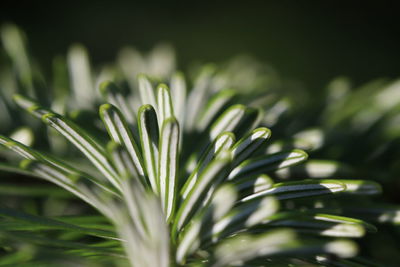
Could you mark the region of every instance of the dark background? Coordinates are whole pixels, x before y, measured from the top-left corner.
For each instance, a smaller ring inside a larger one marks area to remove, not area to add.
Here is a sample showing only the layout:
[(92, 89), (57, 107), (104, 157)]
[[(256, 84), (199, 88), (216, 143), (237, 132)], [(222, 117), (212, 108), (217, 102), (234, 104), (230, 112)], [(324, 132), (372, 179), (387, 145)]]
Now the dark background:
[(188, 62), (195, 60), (219, 62), (239, 53), (248, 53), (273, 66), (285, 77), (302, 81), (310, 88), (317, 89), (322, 87), (332, 78), (338, 75), (350, 76), (357, 85), (379, 77), (395, 78), (400, 75), (400, 48), (399, 7), (392, 2), (384, 1), (258, 1), (243, 1), (236, 5), (231, 1), (139, 1), (47, 1), (3, 1), (0, 8), (0, 22), (14, 22), (26, 31), (33, 54), (46, 66), (55, 54), (65, 53), (70, 43), (79, 42), (87, 46), (94, 62), (105, 62), (114, 60), (117, 50), (128, 43), (146, 51), (159, 41), (168, 41), (176, 47), (181, 68), (187, 67)]

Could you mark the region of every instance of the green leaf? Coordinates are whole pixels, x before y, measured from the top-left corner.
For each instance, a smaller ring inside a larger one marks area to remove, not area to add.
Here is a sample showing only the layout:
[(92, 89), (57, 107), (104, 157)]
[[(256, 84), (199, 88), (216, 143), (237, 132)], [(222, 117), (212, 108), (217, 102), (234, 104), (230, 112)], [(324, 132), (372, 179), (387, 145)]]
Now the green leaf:
[[(58, 160), (48, 156), (42, 154), (16, 141), (0, 135), (0, 144), (3, 145), (19, 154), (24, 158), (28, 160), (23, 166), (22, 170), (17, 172), (25, 175), (36, 176), (34, 177), (44, 178), (52, 182), (58, 183), (65, 184), (65, 186), (70, 186), (74, 184), (78, 177), (83, 177), (86, 184), (87, 183), (91, 183), (95, 187), (100, 187), (113, 194), (116, 194), (113, 188), (110, 188), (109, 185), (98, 179), (96, 179), (86, 173), (80, 171)], [(54, 176), (50, 175), (42, 176), (41, 173), (43, 172), (33, 172), (29, 169), (25, 169), (31, 164), (26, 163), (30, 161), (34, 161), (42, 163), (46, 170), (57, 173), (61, 171), (64, 174), (60, 176)], [(9, 171), (10, 166), (7, 164), (7, 168)], [(10, 167), (15, 170), (16, 167)]]
[(31, 129), (27, 127), (21, 127), (17, 129), (10, 135), (11, 139), (13, 139), (27, 146), (31, 146), (33, 144), (34, 140), (32, 129)]
[(287, 113), (288, 110), (292, 108), (292, 103), (286, 98), (281, 98), (283, 99), (276, 100), (276, 102), (272, 104), (271, 102), (271, 107), (265, 110), (265, 115), (262, 120), (263, 124), (267, 126), (267, 127), (271, 127), (275, 125), (279, 119), (279, 118), (283, 116), (283, 114)]
[(286, 213), (278, 214), (270, 218), (271, 221), (265, 224), (265, 229), (271, 226), (290, 227), (302, 233), (311, 234), (315, 234), (323, 236), (342, 237), (352, 237), (352, 238), (365, 236), (364, 235), (366, 231), (375, 232), (378, 230), (372, 225), (356, 219), (346, 217), (327, 214), (321, 214), (319, 213), (313, 214), (305, 212), (304, 213), (291, 211)]
[[(34, 197), (58, 198), (67, 199), (74, 197), (67, 191), (53, 185), (46, 185), (42, 184), (38, 185), (26, 183), (24, 188), (17, 184), (10, 184), (0, 183), (0, 195), (5, 196), (9, 196)], [(26, 172), (25, 175), (31, 176), (36, 174), (30, 172)], [(25, 170), (19, 169), (22, 174)]]
[(173, 216), (177, 194), (177, 177), (179, 144), (179, 126), (177, 121), (174, 117), (164, 120), (161, 132), (159, 144), (159, 151), (158, 174), (159, 174), (158, 178), (159, 190), (162, 203), (167, 220), (168, 220)]
[(65, 114), (67, 110), (68, 104), (69, 93), (70, 86), (68, 70), (66, 59), (64, 55), (58, 55), (53, 59), (52, 64), (52, 72), (53, 76), (52, 81), (52, 86), (54, 94), (54, 98), (51, 104), (51, 109), (61, 114)]
[(149, 182), (153, 191), (158, 195), (157, 174), (158, 152), (159, 132), (159, 128), (157, 120), (157, 116), (154, 108), (150, 105), (144, 105), (139, 109), (138, 114), (139, 130), (141, 142), (143, 157), (144, 155), (144, 164), (146, 169)]
[(284, 168), (298, 164), (306, 160), (308, 156), (304, 151), (295, 149), (291, 151), (285, 152), (279, 152), (274, 154), (268, 155), (264, 155), (253, 159), (249, 159), (245, 161), (238, 166), (234, 169), (232, 171), (229, 176), (229, 180), (239, 179), (247, 176), (260, 174)]
[(134, 225), (139, 218), (133, 217), (129, 218), (122, 208), (120, 215), (113, 219), (114, 220), (120, 235), (124, 237), (127, 242), (122, 243), (126, 251), (130, 251), (127, 255), (132, 265), (145, 266), (163, 266), (168, 267), (170, 263), (169, 259), (170, 255), (170, 243), (167, 225), (159, 200), (152, 192), (140, 192), (132, 188), (134, 192), (138, 194), (138, 199), (140, 199), (140, 207), (143, 211), (141, 215), (145, 226), (146, 226), (146, 231), (143, 236)]
[(13, 151), (24, 158), (29, 159), (41, 159), (41, 156), (35, 151), (17, 141), (7, 137), (0, 135), (0, 144), (9, 149)]
[(138, 87), (140, 94), (141, 104), (144, 105), (150, 105), (153, 107), (157, 107), (157, 104), (153, 87), (147, 76), (143, 74), (139, 74), (138, 77)]
[[(215, 67), (212, 65), (206, 65), (201, 69), (201, 73), (197, 76), (192, 89), (189, 93), (187, 99), (186, 105), (185, 120), (184, 126), (186, 127), (185, 130), (189, 132), (193, 131), (198, 120), (198, 117), (207, 99), (208, 92), (209, 92), (211, 80), (215, 72)], [(212, 140), (218, 135), (217, 133)]]
[(205, 206), (203, 202), (206, 198), (207, 195), (212, 195), (215, 190), (217, 185), (226, 177), (227, 173), (227, 169), (231, 161), (231, 155), (223, 153), (212, 161), (210, 163), (199, 176), (195, 184), (189, 193), (187, 197), (182, 203), (178, 211), (173, 228), (173, 236), (176, 235), (176, 232), (181, 230), (182, 228), (198, 210), (202, 204)]
[[(126, 225), (123, 227), (132, 227), (132, 230), (125, 230), (130, 233), (132, 231), (138, 234), (142, 238), (146, 238), (146, 231), (152, 231), (149, 229), (150, 225), (146, 223), (145, 218), (146, 218), (145, 213), (147, 212), (152, 213), (148, 211), (148, 203), (145, 203), (146, 199), (146, 190), (140, 182), (136, 179), (124, 179), (122, 183), (122, 191), (124, 203), (126, 205), (115, 207), (118, 213), (117, 215), (112, 218), (114, 224), (119, 225), (125, 221), (126, 221)], [(129, 214), (130, 218), (126, 215)]]
[(174, 117), (174, 113), (170, 92), (168, 88), (165, 84), (160, 84), (157, 89), (157, 95), (158, 113), (158, 117), (160, 125), (163, 125), (164, 121), (170, 117)]
[(292, 199), (297, 198), (313, 196), (317, 196), (331, 194), (340, 192), (344, 192), (346, 189), (346, 185), (340, 181), (334, 180), (303, 180), (303, 181), (276, 183), (272, 188), (261, 191), (247, 196), (240, 200), (242, 202), (252, 201), (251, 200), (269, 195), (274, 195), (280, 200)]
[[(18, 166), (15, 166), (7, 163), (1, 162), (0, 163), (0, 170), (3, 171), (12, 173), (19, 174), (26, 176), (34, 176), (34, 174), (33, 173), (22, 169)], [(1, 141), (1, 136), (0, 139)]]
[(278, 229), (254, 236), (243, 234), (239, 234), (231, 238), (227, 239), (215, 248), (215, 263), (211, 266), (215, 267), (222, 266), (227, 266), (239, 262), (245, 262), (254, 258), (278, 255), (283, 255), (287, 254), (292, 255), (327, 253), (336, 255), (340, 257), (353, 257), (357, 252), (357, 246), (354, 242), (347, 240), (343, 240), (307, 242), (298, 240), (293, 232), (287, 229)]
[(48, 113), (43, 116), (43, 121), (47, 123), (65, 137), (79, 149), (105, 176), (115, 187), (120, 190), (120, 182), (117, 173), (115, 169), (112, 165), (105, 152), (103, 148), (98, 145), (94, 140), (81, 129), (77, 126), (71, 122), (70, 122), (59, 115), (54, 113)]
[(257, 193), (271, 188), (274, 184), (273, 179), (268, 176), (264, 174), (253, 176), (248, 176), (247, 178), (234, 181), (234, 184), (241, 198), (243, 198), (249, 195)]
[(351, 176), (354, 172), (351, 167), (343, 163), (335, 161), (329, 160), (323, 160), (311, 159), (303, 164), (281, 170), (276, 172), (276, 175), (280, 178), (287, 178), (295, 176), (299, 177), (316, 178), (328, 178), (334, 176), (347, 177)]
[[(32, 172), (37, 176), (47, 180), (67, 190), (80, 198), (102, 212), (106, 214), (111, 214), (105, 211), (109, 210), (101, 203), (99, 199), (96, 195), (92, 190), (97, 188), (95, 186), (91, 185), (88, 180), (75, 174), (67, 173), (61, 169), (51, 165), (45, 162), (41, 162), (30, 160), (24, 160), (21, 164), (22, 168)], [(112, 193), (105, 188), (103, 189), (107, 190), (101, 193), (105, 196), (107, 196), (107, 192)]]
[(212, 226), (205, 236), (212, 236), (212, 242), (216, 242), (223, 237), (230, 235), (237, 231), (245, 230), (254, 226), (261, 223), (268, 221), (270, 216), (277, 212), (279, 207), (279, 203), (276, 198), (269, 196), (265, 197), (251, 200), (251, 201), (240, 203), (230, 212), (225, 216), (219, 220)]
[(179, 236), (179, 240), (176, 253), (176, 259), (179, 264), (184, 264), (186, 257), (192, 253), (202, 245), (203, 239), (205, 239), (207, 233), (214, 223), (227, 214), (235, 204), (237, 197), (235, 187), (229, 184), (225, 184), (217, 189), (208, 208), (202, 213), (196, 216)]
[(232, 149), (233, 151), (234, 162), (233, 165), (237, 165), (250, 156), (258, 149), (269, 139), (271, 135), (271, 131), (266, 128), (257, 128), (249, 133), (243, 137), (236, 143)]
[(103, 104), (100, 108), (100, 115), (112, 140), (117, 143), (123, 146), (127, 151), (130, 157), (132, 164), (129, 165), (133, 167), (131, 175), (140, 179), (144, 184), (145, 182), (143, 163), (143, 160), (140, 153), (139, 149), (133, 137), (133, 134), (128, 125), (124, 117), (118, 109), (110, 104)]
[(58, 230), (62, 230), (78, 232), (83, 234), (95, 236), (108, 239), (121, 240), (117, 238), (113, 232), (89, 228), (63, 222), (57, 220), (39, 216), (32, 215), (4, 207), (0, 207), (0, 216), (14, 219), (21, 222), (25, 222), (25, 224), (16, 224), (11, 221), (10, 220), (8, 225), (6, 221), (0, 221), (2, 231), (29, 231)]
[(228, 131), (236, 133), (240, 133), (239, 136), (247, 132), (249, 128), (251, 129), (258, 120), (259, 110), (255, 109), (248, 108), (242, 105), (234, 105), (227, 109), (224, 113), (220, 115), (212, 125), (210, 131), (210, 139), (213, 140), (222, 132)]
[(253, 258), (263, 256), (269, 256), (281, 252), (283, 249), (293, 245), (296, 239), (295, 234), (291, 231), (286, 229), (273, 230), (255, 237), (249, 235), (241, 234), (237, 235), (232, 238), (228, 239), (220, 244), (215, 249), (215, 263), (211, 266), (215, 267), (224, 266), (228, 266), (236, 262), (244, 262)]
[(116, 84), (110, 81), (105, 81), (100, 84), (100, 91), (102, 95), (105, 100), (118, 108), (124, 116), (128, 122), (132, 125), (136, 122), (135, 113), (132, 109), (127, 101), (127, 98), (123, 95), (122, 94)]
[(389, 224), (400, 225), (400, 206), (396, 205), (371, 204), (367, 206), (369, 207), (356, 206), (352, 205), (348, 205), (343, 208), (344, 213), (350, 216), (357, 216), (380, 223), (385, 223)]
[(34, 82), (30, 59), (26, 47), (25, 39), (23, 33), (19, 28), (12, 24), (7, 24), (2, 26), (1, 31), (1, 37), (4, 49), (13, 62), (13, 65), (17, 73), (17, 77), (23, 86), (22, 87), (25, 93), (31, 96), (34, 96)]
[(364, 195), (372, 195), (379, 194), (383, 191), (382, 190), (381, 186), (377, 183), (372, 181), (366, 180), (348, 180), (340, 179), (342, 180), (337, 180), (339, 181), (346, 185), (346, 190), (343, 192), (347, 194)]
[(17, 94), (12, 97), (17, 105), (31, 113), (31, 114), (37, 118), (41, 119), (43, 115), (44, 115), (51, 112), (51, 110), (40, 106), (37, 102), (30, 98)]
[(212, 121), (215, 117), (221, 110), (237, 93), (233, 90), (222, 90), (218, 92), (208, 101), (208, 102), (201, 114), (198, 122), (196, 125), (196, 129), (200, 132), (205, 130), (206, 128)]
[[(0, 135), (0, 144), (13, 151), (22, 157), (29, 160), (35, 160), (45, 162), (52, 165), (62, 169), (66, 171), (75, 172), (76, 170), (69, 166), (53, 158), (44, 155), (17, 141)], [(4, 169), (9, 171), (11, 170), (25, 175), (29, 175), (32, 173), (22, 170), (15, 170), (19, 167), (12, 166), (4, 163), (2, 165)]]
[(184, 122), (185, 109), (186, 91), (187, 91), (185, 79), (183, 74), (179, 72), (176, 72), (172, 77), (170, 83), (171, 98), (176, 116), (181, 126)]
[(322, 145), (324, 145), (325, 134), (321, 129), (315, 128), (310, 128), (297, 133), (293, 135), (293, 137), (291, 141), (294, 147), (302, 149), (308, 151), (312, 151), (321, 148)]
[(213, 160), (223, 151), (227, 151), (230, 147), (231, 148), (235, 141), (235, 137), (232, 133), (228, 132), (224, 132), (219, 135), (208, 147), (202, 155), (198, 161), (197, 165), (188, 178), (185, 183), (181, 190), (181, 198), (185, 199), (196, 183), (199, 176), (202, 172), (210, 163)]
[(125, 257), (120, 253), (116, 252), (114, 248), (99, 247), (81, 242), (77, 242), (61, 240), (52, 238), (48, 238), (40, 235), (29, 233), (25, 233), (21, 232), (19, 233), (13, 232), (11, 237), (11, 233), (1, 232), (2, 235), (7, 237), (25, 242), (28, 242), (36, 245), (49, 247), (50, 248), (72, 249), (74, 250), (79, 249), (84, 250), (90, 252), (97, 252), (102, 254), (115, 256), (120, 257)]
[(74, 96), (74, 100), (73, 104), (77, 107), (83, 109), (87, 107), (88, 105), (91, 106), (96, 98), (93, 81), (89, 59), (87, 51), (82, 45), (76, 44), (71, 47), (68, 52), (67, 58), (69, 71), (71, 80), (72, 90)]
[(117, 189), (120, 189), (118, 176), (115, 170), (107, 156), (104, 149), (97, 143), (82, 129), (73, 123), (59, 115), (43, 108), (34, 102), (21, 96), (17, 95), (15, 98), (18, 104), (24, 103), (22, 107), (37, 116), (42, 116), (42, 120), (49, 125), (66, 138), (80, 150), (105, 176)]
[[(129, 154), (125, 148), (121, 145), (112, 141), (110, 141), (107, 145), (107, 152), (117, 170), (118, 173), (121, 178), (121, 180), (130, 179), (136, 179), (140, 180), (138, 176), (131, 175), (135, 173), (136, 173), (136, 168), (133, 163)], [(143, 186), (147, 186), (147, 182), (148, 181), (144, 180), (140, 182), (142, 182)]]

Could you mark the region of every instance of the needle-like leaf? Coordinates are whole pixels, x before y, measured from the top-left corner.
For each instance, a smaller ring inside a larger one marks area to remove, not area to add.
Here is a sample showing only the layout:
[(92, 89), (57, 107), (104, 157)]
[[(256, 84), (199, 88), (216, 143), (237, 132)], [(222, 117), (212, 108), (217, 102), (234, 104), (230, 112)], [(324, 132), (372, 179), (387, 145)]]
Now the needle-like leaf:
[(236, 202), (237, 196), (234, 186), (229, 184), (225, 184), (216, 190), (215, 194), (212, 199), (209, 207), (201, 214), (195, 217), (188, 226), (179, 236), (179, 244), (177, 249), (176, 258), (177, 262), (184, 265), (185, 258), (201, 246), (206, 236), (213, 224), (227, 214)]
[(235, 141), (235, 137), (232, 133), (228, 132), (224, 132), (219, 135), (209, 146), (203, 154), (198, 161), (197, 165), (185, 183), (181, 190), (181, 195), (184, 200), (197, 182), (198, 177), (201, 173), (218, 154), (231, 148)]
[(303, 180), (305, 181), (293, 182), (286, 182), (275, 184), (272, 188), (261, 191), (247, 196), (240, 200), (242, 202), (246, 202), (252, 200), (256, 198), (263, 197), (269, 195), (273, 195), (281, 200), (297, 198), (312, 196), (316, 196), (336, 193), (339, 192), (344, 192), (346, 189), (346, 185), (340, 181), (334, 180)]
[(144, 174), (143, 161), (138, 147), (133, 137), (133, 134), (130, 129), (124, 117), (118, 109), (110, 104), (105, 104), (100, 107), (100, 115), (107, 129), (109, 134), (113, 141), (123, 146), (127, 151), (129, 155), (132, 162), (131, 166), (134, 168), (132, 175), (139, 178), (143, 182), (145, 182)]
[(176, 203), (177, 193), (177, 177), (179, 140), (179, 126), (177, 121), (174, 117), (164, 120), (161, 132), (159, 146), (158, 178), (159, 191), (162, 203), (167, 220), (169, 220), (173, 215)]
[(44, 230), (64, 230), (76, 232), (109, 239), (119, 240), (113, 232), (91, 228), (83, 227), (76, 225), (41, 216), (37, 216), (25, 213), (4, 207), (0, 207), (0, 216), (13, 219), (12, 222), (18, 221), (26, 224), (7, 224), (3, 222), (2, 226), (2, 230), (15, 231), (21, 231)]
[(93, 80), (89, 61), (88, 54), (85, 48), (81, 45), (75, 45), (70, 48), (67, 56), (68, 62), (68, 67), (72, 83), (72, 87), (75, 98), (75, 105), (80, 108), (84, 108), (93, 103), (95, 99), (95, 95), (96, 91), (94, 89)]
[(156, 113), (154, 109), (151, 105), (144, 105), (139, 109), (138, 116), (139, 130), (144, 161), (144, 163), (149, 181), (150, 184), (153, 191), (158, 194), (157, 175), (158, 152), (159, 132), (159, 128)]
[(143, 74), (139, 74), (141, 75), (138, 75), (138, 86), (140, 94), (142, 105), (146, 105), (147, 104), (153, 106), (154, 108), (157, 107), (156, 99), (154, 90), (152, 85), (147, 76)]
[(160, 125), (162, 125), (166, 119), (171, 118), (169, 117), (174, 117), (174, 113), (172, 103), (170, 92), (168, 88), (165, 84), (160, 84), (157, 89), (157, 95), (158, 113), (158, 117)]
[(197, 130), (200, 132), (205, 130), (206, 128), (212, 121), (221, 110), (236, 94), (237, 93), (233, 90), (222, 90), (214, 95), (208, 102), (204, 109), (196, 126)]
[(236, 143), (232, 149), (233, 151), (234, 163), (232, 164), (236, 165), (240, 163), (249, 157), (252, 153), (258, 149), (260, 149), (263, 144), (269, 139), (271, 135), (271, 131), (266, 128), (257, 128), (243, 137)]
[(72, 122), (53, 112), (47, 109), (44, 109), (39, 105), (32, 101), (21, 96), (16, 96), (16, 102), (33, 114), (37, 116), (42, 116), (42, 120), (49, 125), (66, 138), (72, 143), (95, 165), (114, 186), (118, 189), (120, 189), (118, 178), (115, 168), (112, 165), (107, 157), (104, 149), (97, 143), (82, 129)]
[(229, 176), (229, 180), (239, 179), (251, 175), (255, 175), (268, 172), (295, 165), (301, 162), (306, 160), (308, 156), (304, 151), (295, 149), (291, 151), (285, 152), (280, 152), (270, 155), (266, 155), (251, 159), (246, 160), (234, 169), (232, 171)]
[(198, 179), (192, 189), (189, 193), (187, 197), (182, 203), (178, 211), (173, 228), (173, 234), (175, 235), (199, 209), (204, 197), (208, 194), (212, 194), (212, 190), (215, 190), (215, 185), (217, 185), (226, 177), (227, 173), (227, 169), (231, 160), (231, 154), (224, 154), (219, 157), (215, 158), (204, 170), (199, 176)]
[(109, 103), (119, 108), (124, 116), (131, 125), (132, 125), (136, 122), (135, 113), (132, 109), (127, 101), (127, 98), (123, 96), (116, 84), (112, 83), (114, 82), (107, 81), (100, 84), (100, 91), (104, 99)]
[(180, 124), (182, 125), (184, 122), (184, 117), (185, 113), (184, 111), (186, 96), (186, 90), (187, 92), (186, 83), (184, 77), (182, 73), (178, 72), (172, 76), (170, 84), (171, 96), (172, 101), (175, 113)]
[(80, 150), (84, 153), (89, 160), (95, 165), (116, 188), (120, 190), (120, 185), (119, 181), (118, 176), (115, 169), (112, 165), (110, 161), (107, 157), (105, 151), (89, 136), (81, 129), (73, 123), (68, 121), (59, 115), (54, 113), (48, 113), (42, 116), (44, 122), (48, 124), (64, 136)]
[(321, 214), (319, 213), (315, 214), (295, 212), (285, 212), (287, 213), (276, 214), (270, 218), (271, 221), (260, 227), (265, 228), (269, 226), (290, 227), (301, 233), (313, 234), (325, 236), (340, 237), (363, 237), (366, 231), (375, 232), (377, 231), (376, 227), (363, 221), (351, 218), (326, 214)]

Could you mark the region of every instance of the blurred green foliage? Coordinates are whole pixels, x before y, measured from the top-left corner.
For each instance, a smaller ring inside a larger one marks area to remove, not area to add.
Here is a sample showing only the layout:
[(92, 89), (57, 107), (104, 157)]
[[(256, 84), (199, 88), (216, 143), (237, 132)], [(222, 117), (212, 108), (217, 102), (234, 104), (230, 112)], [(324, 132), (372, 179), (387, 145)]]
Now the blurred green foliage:
[(397, 11), (400, 6), (394, 1), (365, 1), (361, 4), (354, 1), (299, 1), (279, 0), (231, 2), (221, 1), (196, 1), (189, 4), (184, 1), (93, 1), (64, 1), (60, 2), (24, 0), (25, 1), (5, 1), (0, 12), (0, 23), (13, 22), (25, 29), (31, 42), (31, 46), (41, 65), (49, 72), (52, 58), (57, 55), (64, 54), (71, 43), (81, 42), (90, 50), (94, 63), (113, 62), (116, 51), (126, 44), (133, 44), (142, 51), (149, 51), (154, 44), (163, 41), (172, 43), (179, 52), (179, 68), (184, 69), (194, 61), (212, 62), (220, 62), (239, 53), (247, 53), (262, 61), (271, 63), (285, 78), (303, 82), (315, 92), (321, 90), (327, 81), (342, 75), (347, 75), (354, 80), (357, 86), (373, 79), (385, 77), (394, 78), (398, 76), (400, 67), (400, 53), (397, 47), (400, 34)]
[[(383, 185), (384, 193), (380, 198), (342, 198), (333, 205), (317, 201), (313, 205), (331, 208), (341, 214), (383, 224), (378, 226), (378, 234), (368, 235), (360, 241), (361, 255), (395, 266), (398, 261), (399, 208), (395, 204), (398, 200), (399, 184), (396, 179), (398, 172), (400, 131), (397, 126), (400, 103), (400, 82), (386, 79), (374, 81), (361, 86), (354, 86), (345, 78), (334, 79), (327, 87), (316, 92), (311, 90), (299, 90), (300, 85), (278, 75), (272, 68), (249, 57), (239, 57), (217, 65), (194, 64), (188, 67), (187, 83), (189, 88), (203, 87), (211, 92), (215, 92), (222, 88), (227, 89), (220, 97), (229, 97), (228, 101), (245, 103), (251, 107), (261, 107), (266, 111), (260, 123), (272, 129), (273, 137), (265, 152), (271, 153), (296, 147), (303, 149), (311, 155), (311, 160), (305, 164), (269, 174), (274, 180), (281, 181), (308, 178), (361, 178), (376, 181)], [(21, 93), (38, 99), (42, 105), (48, 106), (79, 124), (89, 133), (95, 133), (100, 142), (106, 139), (105, 131), (99, 131), (99, 120), (96, 114), (97, 105), (102, 102), (101, 97), (112, 99), (111, 95), (101, 96), (97, 90), (102, 80), (114, 80), (122, 90), (122, 94), (132, 103), (135, 111), (141, 104), (130, 95), (131, 90), (139, 88), (136, 77), (138, 73), (145, 72), (153, 78), (152, 82), (167, 81), (178, 65), (173, 50), (167, 45), (158, 46), (145, 55), (130, 47), (120, 51), (114, 64), (105, 65), (91, 64), (86, 50), (83, 46), (75, 45), (68, 50), (68, 55), (54, 58), (51, 68), (42, 69), (35, 59), (25, 49), (25, 43), (19, 39), (20, 34), (17, 29), (11, 27), (9, 32), (3, 29), (4, 58), (4, 63), (1, 73), (2, 98), (0, 103), (2, 127), (1, 134), (6, 134), (40, 150), (52, 152), (76, 163), (77, 150), (67, 145), (64, 139), (35, 121), (28, 115), (22, 112), (12, 99), (13, 93)], [(31, 214), (43, 215), (69, 222), (63, 216), (67, 215), (98, 214), (89, 207), (74, 200), (71, 195), (40, 183), (33, 183), (30, 191), (25, 189), (15, 184), (15, 176), (8, 176), (2, 187), (2, 200), (7, 199), (8, 205)], [(21, 252), (2, 258), (3, 263), (23, 261), (33, 255), (39, 258), (63, 258), (63, 254), (50, 256), (34, 246), (26, 245), (32, 242), (32, 235), (16, 235), (18, 242), (14, 244)], [(89, 216), (73, 223), (105, 231), (100, 234), (109, 234), (114, 231), (111, 225), (102, 218)], [(71, 253), (95, 257), (102, 253), (120, 253), (120, 247), (114, 243), (100, 244), (107, 249), (94, 250), (92, 255), (84, 247)], [(77, 240), (91, 243), (93, 237), (57, 232), (57, 237), (63, 240), (58, 246), (73, 246), (78, 244), (66, 242)], [(182, 49), (186, 64), (194, 53), (203, 60), (208, 58), (203, 54), (194, 52), (201, 43)], [(207, 54), (211, 58), (223, 58), (241, 45), (230, 47), (225, 54), (216, 49)], [(188, 129), (198, 137), (202, 132), (202, 120), (195, 121), (199, 124), (188, 123)], [(299, 201), (294, 204), (289, 202), (287, 209), (307, 207), (310, 203)], [(26, 215), (16, 214), (8, 210), (3, 211), (7, 218), (30, 218)], [(368, 186), (360, 188), (360, 194), (368, 194), (369, 184), (375, 194), (375, 183), (367, 182)], [(346, 266), (357, 266), (355, 262), (363, 266), (362, 260), (356, 259), (352, 262), (340, 262)], [(2, 149), (2, 158), (16, 160), (11, 154)], [(97, 261), (101, 265), (111, 264), (106, 257)], [(33, 226), (22, 224), (16, 227), (23, 231)], [(2, 169), (28, 173), (2, 165)], [(321, 79), (325, 77), (322, 71), (313, 73)], [(48, 244), (49, 240), (38, 240), (32, 243)], [(109, 59), (114, 56), (103, 55), (96, 60)], [(54, 222), (48, 221), (42, 225), (55, 227)], [(124, 112), (129, 122), (135, 124), (134, 119), (130, 121), (128, 112)], [(13, 239), (4, 232), (3, 240)], [(66, 257), (65, 265), (75, 264)], [(90, 170), (81, 160), (80, 167)], [(72, 229), (81, 233), (88, 234), (82, 229)], [(49, 192), (54, 193), (49, 197), (43, 197)], [(99, 231), (88, 235), (98, 236)], [(320, 259), (323, 263), (332, 259)], [(27, 124), (28, 128), (17, 128)], [(203, 32), (210, 34), (207, 27)], [(41, 59), (51, 58), (48, 54)], [(119, 45), (113, 39), (113, 46)], [(27, 105), (20, 101), (19, 106)], [(204, 86), (202, 79), (208, 82)], [(305, 259), (296, 259), (300, 263)], [(114, 99), (119, 106), (123, 105)], [(12, 40), (8, 46), (7, 40)]]

